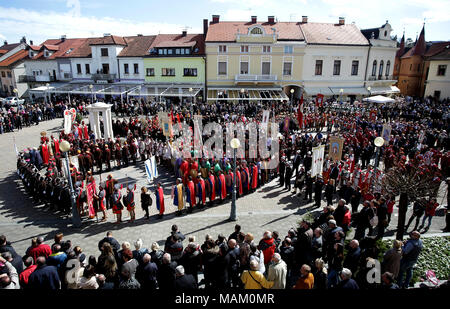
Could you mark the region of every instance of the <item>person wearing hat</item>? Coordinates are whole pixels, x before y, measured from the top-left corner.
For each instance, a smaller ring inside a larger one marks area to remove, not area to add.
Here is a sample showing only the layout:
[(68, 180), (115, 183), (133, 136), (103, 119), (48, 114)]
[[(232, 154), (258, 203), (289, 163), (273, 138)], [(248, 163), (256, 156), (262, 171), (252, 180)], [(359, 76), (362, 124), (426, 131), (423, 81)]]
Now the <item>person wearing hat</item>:
[(186, 202), (189, 203), (189, 207), (190, 206), (188, 210), (189, 213), (192, 213), (193, 209), (196, 204), (195, 187), (194, 183), (191, 176), (188, 176), (187, 188), (186, 193)]
[(98, 194), (94, 194), (94, 198), (97, 199), (98, 203), (98, 208), (103, 214), (102, 222), (106, 221), (107, 216), (106, 213), (106, 201), (105, 203), (106, 192), (101, 184), (100, 186), (99, 184), (99, 190)]
[(122, 222), (121, 218), (122, 216), (122, 212), (123, 206), (121, 202), (121, 198), (120, 185), (117, 183), (115, 183), (114, 186), (114, 192), (112, 195), (112, 203), (113, 207), (112, 207), (114, 215), (115, 213), (117, 217), (116, 225), (117, 224)]
[(135, 186), (131, 184), (130, 183), (127, 187), (127, 194), (123, 199), (128, 212), (129, 212), (130, 216), (130, 222), (133, 223), (135, 219), (135, 211), (134, 192)]

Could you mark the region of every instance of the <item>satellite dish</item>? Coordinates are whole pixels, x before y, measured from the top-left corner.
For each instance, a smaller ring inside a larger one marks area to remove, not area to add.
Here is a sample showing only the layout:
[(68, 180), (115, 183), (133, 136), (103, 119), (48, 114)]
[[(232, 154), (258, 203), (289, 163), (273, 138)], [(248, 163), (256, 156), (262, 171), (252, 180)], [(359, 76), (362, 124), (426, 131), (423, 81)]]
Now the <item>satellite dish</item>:
[(374, 143), (376, 147), (381, 147), (383, 146), (385, 141), (384, 140), (382, 137), (376, 137)]

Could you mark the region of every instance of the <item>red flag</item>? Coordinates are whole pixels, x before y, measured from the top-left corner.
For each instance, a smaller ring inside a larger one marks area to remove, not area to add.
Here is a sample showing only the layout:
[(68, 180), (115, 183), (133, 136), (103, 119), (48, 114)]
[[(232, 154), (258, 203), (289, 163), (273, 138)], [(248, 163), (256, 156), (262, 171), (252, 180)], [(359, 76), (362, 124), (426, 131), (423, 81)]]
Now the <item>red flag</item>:
[(298, 110), (297, 120), (298, 120), (300, 128), (301, 130), (303, 127), (303, 92), (302, 94)]

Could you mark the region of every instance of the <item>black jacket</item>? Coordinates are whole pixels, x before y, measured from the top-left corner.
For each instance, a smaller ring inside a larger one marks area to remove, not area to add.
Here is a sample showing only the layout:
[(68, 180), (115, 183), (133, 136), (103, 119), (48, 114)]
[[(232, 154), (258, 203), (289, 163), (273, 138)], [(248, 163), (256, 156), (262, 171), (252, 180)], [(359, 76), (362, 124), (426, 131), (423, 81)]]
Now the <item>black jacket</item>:
[(169, 264), (162, 264), (160, 268), (159, 269), (157, 279), (158, 277), (158, 282), (160, 290), (164, 291), (172, 291), (175, 287), (175, 268), (177, 267), (177, 263), (176, 262), (172, 262)]
[(197, 289), (198, 287), (197, 283), (193, 276), (188, 274), (186, 274), (175, 279), (175, 286), (176, 290), (184, 290)]
[(115, 253), (121, 248), (119, 243), (115, 238), (111, 237), (105, 237), (105, 238), (101, 240), (98, 244), (98, 247), (101, 252), (101, 248), (104, 243), (107, 242), (111, 245)]

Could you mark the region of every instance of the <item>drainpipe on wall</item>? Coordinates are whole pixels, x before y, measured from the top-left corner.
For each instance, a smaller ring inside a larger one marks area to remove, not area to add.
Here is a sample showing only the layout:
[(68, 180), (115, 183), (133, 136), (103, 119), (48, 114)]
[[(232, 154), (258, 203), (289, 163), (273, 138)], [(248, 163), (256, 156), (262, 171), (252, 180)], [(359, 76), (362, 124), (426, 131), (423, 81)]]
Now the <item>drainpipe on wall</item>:
[(368, 53), (367, 58), (365, 72), (364, 87), (366, 89), (367, 73), (369, 60), (371, 45), (369, 45)]
[(119, 60), (121, 59), (117, 58), (118, 72), (118, 77), (119, 83), (121, 81), (120, 74), (120, 65)]
[(207, 87), (207, 70), (206, 59), (206, 55), (202, 57), (204, 61), (205, 73), (204, 87), (203, 102), (207, 103), (207, 96), (208, 92)]

